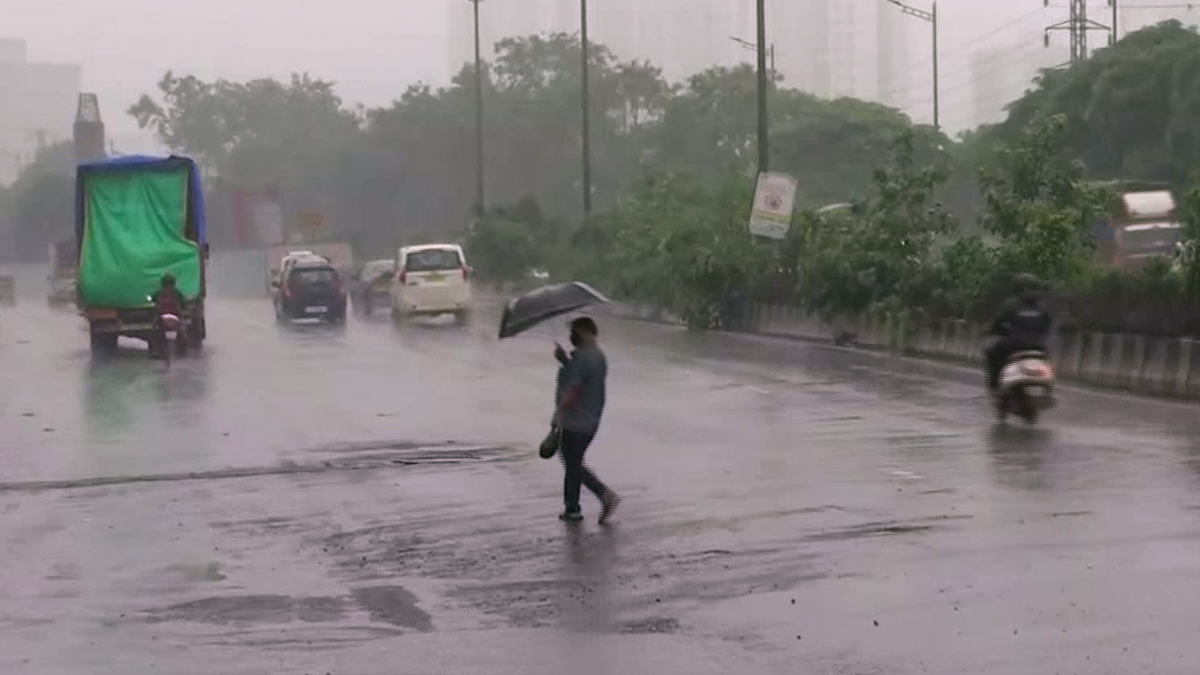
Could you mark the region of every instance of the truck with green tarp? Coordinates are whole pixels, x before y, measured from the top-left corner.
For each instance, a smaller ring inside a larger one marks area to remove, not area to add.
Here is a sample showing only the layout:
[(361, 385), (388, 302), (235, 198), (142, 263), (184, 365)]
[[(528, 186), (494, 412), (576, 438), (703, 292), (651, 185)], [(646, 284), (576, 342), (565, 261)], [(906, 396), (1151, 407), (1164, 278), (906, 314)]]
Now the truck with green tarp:
[(195, 349), (207, 337), (204, 308), (206, 292), (205, 270), (208, 256), (204, 196), (199, 168), (193, 160), (180, 156), (158, 157), (140, 156), (114, 157), (78, 165), (76, 180), (76, 238), (79, 254), (77, 280), (80, 314), (87, 319), (92, 351), (113, 351), (121, 335), (151, 342), (157, 317), (150, 298), (160, 287), (163, 276), (171, 273), (184, 300), (183, 320), (189, 345)]

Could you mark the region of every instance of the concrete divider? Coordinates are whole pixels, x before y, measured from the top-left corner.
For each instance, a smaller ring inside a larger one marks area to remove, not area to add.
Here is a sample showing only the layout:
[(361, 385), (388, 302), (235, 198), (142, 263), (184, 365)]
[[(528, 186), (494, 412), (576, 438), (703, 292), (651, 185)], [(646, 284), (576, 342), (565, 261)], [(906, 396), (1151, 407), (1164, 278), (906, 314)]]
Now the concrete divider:
[[(1066, 329), (1054, 334), (1050, 340), (1051, 360), (1060, 379), (1149, 394), (1195, 398), (1200, 398), (1200, 341), (1191, 339), (1098, 333)], [(847, 342), (861, 347), (982, 365), (985, 340), (979, 324), (964, 320), (917, 321), (910, 313), (869, 311), (855, 317), (824, 321), (793, 306), (779, 305), (761, 305), (751, 311), (751, 331), (760, 334), (831, 343)], [(604, 311), (613, 316), (677, 324), (682, 322), (661, 309), (646, 306), (612, 304)]]

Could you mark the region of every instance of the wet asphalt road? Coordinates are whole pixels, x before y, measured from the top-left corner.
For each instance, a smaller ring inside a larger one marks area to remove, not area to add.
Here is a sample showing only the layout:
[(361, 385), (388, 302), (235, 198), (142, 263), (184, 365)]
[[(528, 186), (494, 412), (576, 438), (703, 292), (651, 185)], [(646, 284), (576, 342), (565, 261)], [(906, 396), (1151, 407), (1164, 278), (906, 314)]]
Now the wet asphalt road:
[(0, 314), (0, 673), (630, 674), (1194, 673), (1200, 654), (1200, 418), (1195, 407), (1073, 391), (1038, 429), (993, 426), (973, 372), (887, 357), (748, 337), (695, 335), (667, 327), (605, 320), (600, 327), (610, 360), (610, 406), (590, 463), (625, 499), (612, 527), (597, 527), (595, 501), (584, 502), (588, 521), (576, 528), (559, 523), (561, 471), (534, 452), (548, 420), (554, 372), (550, 349), (562, 325), (502, 343), (494, 339), (496, 308), (485, 308), (467, 331), (440, 324), (394, 329), (386, 318), (353, 320), (345, 330), (276, 327), (267, 301), (214, 301), (206, 352), (165, 369), (133, 345), (114, 360), (92, 361), (78, 318), (32, 299)]

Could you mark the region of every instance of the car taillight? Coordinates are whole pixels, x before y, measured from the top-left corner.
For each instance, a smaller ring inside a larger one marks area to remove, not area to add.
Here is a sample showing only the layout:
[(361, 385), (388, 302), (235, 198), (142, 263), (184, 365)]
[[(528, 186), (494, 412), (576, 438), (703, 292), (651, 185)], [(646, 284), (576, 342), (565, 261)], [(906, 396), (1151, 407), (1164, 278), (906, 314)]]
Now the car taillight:
[(407, 280), (407, 275), (406, 271), (400, 271), (397, 276), (398, 282), (402, 285), (406, 284)]
[(469, 281), (470, 277), (470, 267), (464, 265), (462, 269), (463, 281)]

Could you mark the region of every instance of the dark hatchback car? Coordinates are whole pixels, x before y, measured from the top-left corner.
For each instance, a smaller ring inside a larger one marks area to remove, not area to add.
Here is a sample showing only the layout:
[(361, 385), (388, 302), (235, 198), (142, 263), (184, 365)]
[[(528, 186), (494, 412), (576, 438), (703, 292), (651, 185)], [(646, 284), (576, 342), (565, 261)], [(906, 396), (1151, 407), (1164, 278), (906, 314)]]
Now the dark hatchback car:
[(279, 322), (300, 319), (315, 319), (332, 323), (341, 323), (345, 321), (347, 308), (347, 295), (344, 284), (339, 274), (326, 259), (315, 256), (298, 260), (287, 268), (275, 296), (275, 313)]

